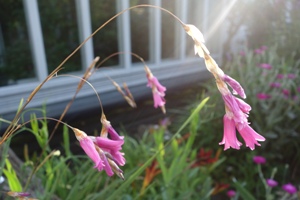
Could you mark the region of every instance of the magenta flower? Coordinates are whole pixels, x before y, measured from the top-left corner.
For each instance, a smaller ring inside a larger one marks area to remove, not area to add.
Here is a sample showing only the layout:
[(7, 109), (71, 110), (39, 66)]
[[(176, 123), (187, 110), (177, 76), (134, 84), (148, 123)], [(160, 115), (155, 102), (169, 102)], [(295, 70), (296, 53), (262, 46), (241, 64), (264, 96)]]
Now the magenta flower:
[(237, 127), (240, 134), (244, 140), (246, 144), (246, 146), (253, 150), (255, 149), (255, 145), (260, 146), (262, 146), (256, 141), (265, 141), (265, 138), (252, 129), (248, 124), (246, 124), (243, 126)]
[(259, 93), (256, 95), (258, 99), (263, 100), (270, 99), (271, 97), (272, 96), (264, 93)]
[(225, 81), (233, 90), (233, 94), (237, 94), (243, 98), (247, 98), (246, 97), (244, 90), (240, 84), (236, 80), (225, 74), (224, 74), (223, 78), (222, 76), (224, 82)]
[(287, 78), (291, 79), (295, 79), (296, 77), (296, 75), (294, 74), (287, 74)]
[(157, 78), (155, 77), (147, 66), (145, 66), (146, 75), (148, 80), (147, 87), (153, 88), (152, 89), (154, 104), (154, 108), (161, 107), (163, 113), (165, 113), (166, 112), (165, 107), (165, 102), (166, 102), (164, 98), (166, 89), (166, 87), (162, 86), (159, 82)]
[(269, 187), (276, 187), (278, 184), (278, 182), (272, 179), (266, 179), (266, 182)]
[(298, 86), (297, 91), (300, 92), (300, 87), (299, 88)]
[(260, 55), (264, 53), (264, 50), (260, 49), (255, 49), (254, 52), (255, 54)]
[(159, 92), (156, 88), (153, 88), (152, 90), (153, 94), (154, 106), (155, 108), (160, 107), (164, 107), (166, 101), (165, 100), (163, 96), (164, 96), (163, 94)]
[(293, 194), (297, 192), (297, 188), (293, 185), (290, 183), (283, 185), (282, 188), (284, 190), (288, 193), (291, 194)]
[(118, 151), (122, 149), (122, 146), (124, 142), (123, 140), (111, 140), (105, 137), (92, 137), (88, 136), (82, 131), (73, 127), (73, 130), (77, 139), (80, 143), (80, 145), (85, 152), (91, 159), (95, 163), (95, 167), (100, 171), (105, 170), (108, 176), (112, 176), (115, 172), (120, 178), (124, 179), (123, 172), (119, 169), (118, 165), (125, 165), (125, 158), (122, 156), (125, 154)]
[(102, 149), (105, 153), (109, 153), (111, 157), (118, 165), (123, 166), (125, 165), (125, 161), (126, 161), (124, 157), (124, 153), (120, 152), (121, 148), (122, 150), (122, 144), (123, 146), (124, 142), (123, 140), (111, 140), (107, 138), (101, 137), (91, 137), (91, 138), (96, 145)]
[(230, 148), (230, 147), (236, 149), (240, 149), (240, 147), (242, 144), (243, 143), (239, 142), (236, 136), (236, 131), (235, 124), (234, 120), (231, 119), (225, 114), (223, 118), (224, 126), (224, 132), (222, 141), (218, 144), (220, 145), (224, 145), (224, 150), (226, 150)]
[(234, 197), (236, 194), (237, 193), (233, 190), (228, 190), (227, 192), (227, 196), (230, 198)]
[(105, 115), (103, 113), (101, 117), (102, 128), (101, 133), (101, 137), (105, 137), (106, 139), (107, 135), (108, 134), (109, 134), (111, 139), (114, 140), (120, 141), (124, 141), (124, 136), (120, 136), (115, 130), (112, 126), (110, 122), (110, 121), (107, 120)]
[(272, 69), (272, 65), (266, 63), (262, 63), (258, 65), (260, 68), (266, 69), (270, 70), (268, 69)]
[(240, 50), (239, 55), (243, 57), (244, 56), (247, 54), (243, 51), (241, 51)]
[(268, 47), (264, 45), (259, 48), (263, 51), (264, 51), (268, 49)]
[(225, 103), (226, 113), (223, 119), (224, 125), (224, 133), (222, 141), (218, 144), (223, 145), (224, 143), (224, 150), (227, 150), (229, 148), (239, 149), (242, 144), (238, 140), (236, 136), (236, 128), (244, 140), (246, 144), (246, 146), (253, 150), (255, 149), (255, 145), (260, 146), (260, 144), (256, 141), (263, 141), (266, 139), (260, 135), (256, 132), (249, 126), (247, 118), (248, 114), (251, 109), (250, 105), (239, 99), (235, 97), (230, 94), (226, 95), (222, 95), (223, 99)]
[(275, 77), (277, 77), (277, 79), (283, 79), (285, 75), (283, 74), (279, 74)]
[(74, 128), (73, 130), (77, 139), (79, 142), (81, 147), (85, 152), (91, 159), (94, 163), (95, 164), (94, 168), (96, 168), (100, 171), (103, 169), (104, 165), (103, 160), (101, 160), (100, 156), (95, 147), (95, 145), (90, 137), (89, 137), (82, 131), (78, 129)]
[(286, 95), (284, 96), (289, 96), (290, 93), (288, 89), (283, 89), (282, 92), (282, 94)]
[(275, 88), (280, 88), (281, 87), (281, 83), (277, 82), (274, 82), (270, 84), (270, 87)]
[(259, 164), (265, 164), (266, 162), (266, 161), (265, 157), (261, 156), (254, 156), (253, 159), (254, 163)]

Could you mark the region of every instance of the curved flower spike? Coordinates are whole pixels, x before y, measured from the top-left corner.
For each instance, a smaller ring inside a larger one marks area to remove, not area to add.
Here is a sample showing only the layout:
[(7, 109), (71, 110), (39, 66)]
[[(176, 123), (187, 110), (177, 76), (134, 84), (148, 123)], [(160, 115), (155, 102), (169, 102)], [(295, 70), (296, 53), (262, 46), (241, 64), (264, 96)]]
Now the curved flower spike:
[(152, 88), (153, 97), (154, 103), (154, 108), (161, 107), (163, 113), (165, 114), (166, 112), (165, 108), (165, 104), (166, 102), (164, 98), (166, 89), (166, 87), (162, 86), (159, 82), (157, 78), (155, 77), (147, 66), (145, 66), (146, 75), (148, 80), (147, 86), (151, 88)]

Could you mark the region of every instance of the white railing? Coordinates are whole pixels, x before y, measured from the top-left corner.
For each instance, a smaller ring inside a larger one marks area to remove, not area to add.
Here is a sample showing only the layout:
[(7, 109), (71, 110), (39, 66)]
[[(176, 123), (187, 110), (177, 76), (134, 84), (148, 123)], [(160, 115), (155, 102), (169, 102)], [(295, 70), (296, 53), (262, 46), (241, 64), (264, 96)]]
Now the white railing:
[[(177, 48), (176, 59), (170, 60), (165, 60), (161, 58), (161, 18), (162, 12), (157, 9), (148, 8), (151, 9), (149, 26), (151, 31), (149, 40), (150, 47), (149, 56), (150, 60), (149, 65), (153, 72), (162, 82), (166, 81), (169, 85), (176, 85), (180, 84), (177, 78), (187, 76), (188, 78), (187, 82), (203, 77), (204, 68), (203, 61), (196, 56), (192, 58), (186, 55), (186, 48), (187, 38), (186, 34), (178, 24), (176, 28), (175, 44)], [(19, 84), (2, 87), (0, 87), (0, 115), (9, 117), (16, 111), (21, 98), (26, 99), (30, 93), (48, 74), (46, 58), (37, 0), (23, 0), (33, 59), (36, 72), (36, 80)], [(119, 58), (119, 68), (98, 72), (93, 75), (89, 80), (100, 94), (104, 105), (114, 103), (121, 100), (121, 96), (116, 94), (114, 87), (106, 77), (107, 74), (119, 83), (126, 82), (133, 90), (134, 95), (143, 95), (146, 91), (138, 87), (142, 85), (145, 86), (146, 80), (143, 68), (141, 64), (132, 64), (132, 59), (130, 54), (122, 54)], [(39, 91), (34, 99), (29, 105), (29, 107), (39, 107), (46, 101), (49, 115), (56, 115), (62, 112), (65, 105), (60, 103), (70, 99), (74, 93), (78, 82), (75, 78), (61, 77), (54, 81), (50, 81)], [(89, 0), (75, 0), (80, 41), (82, 41), (92, 33), (91, 27), (90, 10)], [(119, 52), (131, 52), (131, 40), (130, 27), (130, 13), (126, 12), (117, 18)], [(97, 99), (90, 88), (85, 87), (80, 92), (74, 106), (75, 111), (80, 111), (97, 104)], [(82, 62), (83, 70), (86, 69), (94, 58), (93, 47), (93, 42), (91, 38), (81, 49)], [(176, 15), (185, 22), (188, 22), (187, 15), (189, 11), (187, 6), (190, 1), (184, 0), (176, 0)], [(205, 32), (208, 28), (207, 18), (199, 13), (194, 13), (200, 23), (195, 25)], [(116, 0), (117, 8), (117, 12), (128, 8), (130, 4), (130, 0)], [(204, 0), (204, 10), (203, 15), (208, 12), (211, 0)], [(159, 6), (161, 5), (162, 0), (150, 0), (151, 4)], [(221, 53), (221, 51), (215, 53), (214, 57), (217, 58)], [(202, 1), (191, 1), (196, 4)], [(193, 49), (193, 45), (189, 48)], [(78, 75), (83, 73), (77, 73)]]

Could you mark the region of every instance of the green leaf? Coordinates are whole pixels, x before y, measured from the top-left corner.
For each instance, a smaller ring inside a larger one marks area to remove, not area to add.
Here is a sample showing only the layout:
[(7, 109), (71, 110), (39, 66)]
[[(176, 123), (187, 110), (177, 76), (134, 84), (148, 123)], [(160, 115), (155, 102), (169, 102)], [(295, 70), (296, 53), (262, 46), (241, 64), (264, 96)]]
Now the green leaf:
[[(158, 151), (150, 158), (138, 169), (129, 177), (126, 180), (122, 185), (115, 190), (107, 200), (116, 199), (117, 199), (118, 196), (120, 196), (121, 192), (125, 190), (133, 181), (137, 179), (137, 178), (146, 168), (152, 161), (160, 152), (161, 151)], [(208, 101), (209, 97), (207, 97), (200, 103), (194, 111), (182, 125), (174, 135), (171, 139), (165, 146), (167, 146), (171, 141), (177, 137), (180, 133), (190, 122), (194, 117), (195, 115), (199, 113), (199, 111), (203, 108), (207, 101)]]
[(240, 194), (243, 199), (248, 200), (255, 200), (255, 197), (252, 196), (249, 191), (244, 188), (244, 186), (234, 179), (233, 182), (233, 184), (236, 189)]

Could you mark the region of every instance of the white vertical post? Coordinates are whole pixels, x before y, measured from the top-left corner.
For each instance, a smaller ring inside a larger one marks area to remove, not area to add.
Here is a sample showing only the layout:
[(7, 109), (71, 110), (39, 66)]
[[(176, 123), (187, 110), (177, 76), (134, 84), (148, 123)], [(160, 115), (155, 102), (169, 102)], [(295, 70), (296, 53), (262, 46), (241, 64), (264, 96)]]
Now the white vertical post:
[(208, 16), (207, 18), (209, 11), (208, 13), (209, 9), (209, 0), (204, 0), (204, 4), (203, 8), (204, 6), (202, 13), (203, 13), (202, 17), (203, 21), (203, 25), (202, 29), (204, 30), (201, 32), (205, 34), (207, 32), (208, 28)]
[[(161, 44), (161, 19), (161, 10), (154, 8), (149, 8), (150, 10), (150, 21), (149, 25), (150, 35), (150, 40), (149, 45), (150, 51), (150, 61), (152, 61), (157, 67), (161, 61), (161, 49), (162, 51)], [(151, 0), (150, 3), (151, 4), (158, 6), (161, 6), (161, 0)]]
[[(86, 38), (90, 36), (92, 32), (90, 14), (90, 5), (88, 0), (76, 0), (76, 5), (77, 17), (79, 32), (79, 37), (80, 43), (84, 41)], [(81, 52), (81, 58), (82, 64), (84, 69), (88, 68), (93, 59), (94, 59), (93, 44), (92, 38), (91, 38), (82, 46), (80, 50)]]
[[(128, 11), (120, 15), (117, 19), (117, 24), (118, 30), (117, 28), (118, 36), (118, 45), (119, 51), (123, 52), (127, 52), (125, 54), (121, 54), (119, 57), (120, 63), (118, 64), (126, 69), (129, 69), (131, 66), (131, 61), (132, 63), (131, 55), (128, 53), (131, 52), (131, 44), (130, 17), (130, 11)], [(117, 12), (119, 12), (130, 7), (130, 5), (129, 0), (116, 0), (117, 6)]]
[[(175, 53), (177, 53), (177, 58), (178, 56), (180, 61), (184, 60), (186, 56), (186, 34), (182, 27), (179, 23), (175, 23), (178, 24), (174, 27), (176, 27), (175, 36), (175, 45), (179, 50)], [(187, 17), (187, 11), (188, 7), (187, 5), (187, 1), (176, 1), (176, 12), (175, 14), (185, 23), (186, 23)]]
[(47, 77), (48, 73), (45, 51), (41, 26), (39, 13), (38, 8), (37, 0), (23, 0), (26, 21), (28, 28), (29, 41), (30, 41), (32, 57), (37, 77), (39, 81), (43, 80)]

